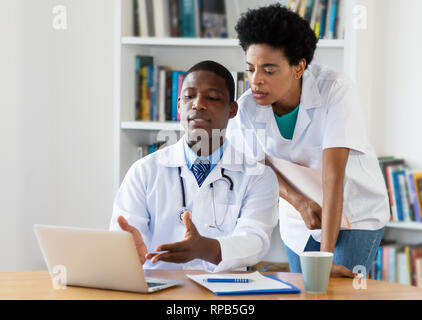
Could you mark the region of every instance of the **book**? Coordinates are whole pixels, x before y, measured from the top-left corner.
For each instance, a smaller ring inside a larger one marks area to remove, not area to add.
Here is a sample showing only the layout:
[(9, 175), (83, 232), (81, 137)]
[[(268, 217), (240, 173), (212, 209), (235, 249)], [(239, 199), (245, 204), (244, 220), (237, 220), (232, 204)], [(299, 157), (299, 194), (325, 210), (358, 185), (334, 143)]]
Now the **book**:
[(397, 279), (398, 283), (409, 285), (410, 285), (409, 280), (409, 278), (407, 268), (406, 253), (403, 251), (401, 251), (397, 253)]
[(419, 203), (416, 186), (415, 185), (414, 176), (412, 172), (408, 172), (407, 175), (410, 196), (413, 207), (414, 220), (418, 222), (422, 222), (421, 215), (421, 207)]
[(376, 261), (375, 268), (375, 279), (378, 280), (382, 280), (382, 252), (383, 250), (381, 246), (377, 249)]
[(386, 245), (385, 245), (383, 246), (382, 247), (382, 280), (389, 281), (390, 277), (389, 275), (390, 259), (389, 252), (390, 254), (390, 247)]
[(397, 261), (397, 251), (401, 250), (401, 246), (399, 245), (391, 244), (393, 245), (389, 245), (389, 265), (388, 276), (390, 277), (387, 279), (391, 282), (397, 282), (397, 267), (396, 269)]
[(179, 82), (179, 78), (178, 80), (179, 73), (181, 73), (184, 71), (173, 71), (172, 74), (172, 96), (171, 115), (171, 120), (173, 121), (177, 121), (178, 116), (177, 105), (177, 101), (179, 94), (179, 90), (178, 86)]
[(195, 33), (195, 9), (194, 0), (179, 0), (179, 12), (180, 30), (180, 34), (182, 37), (186, 37), (190, 38), (198, 36)]
[(417, 244), (419, 245), (414, 245), (410, 246), (410, 259), (411, 265), (412, 285), (414, 286), (418, 286), (418, 282), (417, 275), (418, 272), (416, 263), (418, 259), (422, 258), (422, 244)]
[(381, 157), (377, 160), (379, 160), (379, 164), (386, 183), (387, 188), (388, 187), (387, 182), (387, 176), (386, 167), (392, 165), (404, 165), (405, 163), (406, 162), (402, 159), (395, 159), (394, 157), (390, 156), (384, 156), (386, 157)]
[(422, 258), (417, 258), (415, 262), (416, 270), (416, 279), (417, 287), (422, 288)]
[(400, 193), (399, 175), (403, 171), (397, 170), (396, 170), (392, 172), (392, 177), (393, 185), (392, 183), (393, 192), (395, 200), (395, 206), (397, 213), (397, 220), (395, 221), (404, 221), (404, 217), (402, 203), (402, 199)]
[(166, 120), (165, 106), (166, 102), (166, 67), (160, 65), (159, 69), (159, 73), (158, 98), (158, 121), (163, 122)]
[(235, 85), (234, 99), (237, 100), (237, 98), (236, 98), (238, 93), (237, 92), (237, 88), (238, 90), (237, 86), (238, 72), (234, 71), (231, 71), (231, 74), (233, 78)]
[(292, 11), (293, 12), (298, 13), (298, 11), (300, 7), (300, 0), (289, 0), (289, 1), (286, 6), (286, 8)]
[(415, 186), (415, 189), (417, 196), (420, 210), (422, 215), (422, 173), (420, 172), (417, 173), (413, 173), (413, 177)]
[(399, 185), (399, 193), (403, 216), (403, 221), (409, 222), (413, 220), (413, 213), (411, 209), (409, 201), (409, 197), (407, 189), (406, 174), (404, 170), (399, 170), (401, 171), (396, 172)]
[(314, 5), (313, 5), (311, 17), (310, 24), (311, 29), (315, 31), (315, 27), (317, 20), (317, 14), (319, 9), (320, 3), (319, 5), (319, 0), (314, 0)]
[(226, 12), (224, 0), (202, 0), (202, 7), (200, 4), (200, 10), (202, 19), (201, 24), (202, 36), (206, 38), (226, 38), (228, 37)]
[[(177, 84), (177, 95), (179, 98), (181, 90), (183, 81), (185, 74), (185, 72), (180, 72), (178, 73)], [(177, 114), (177, 118), (176, 116), (177, 121), (180, 121), (180, 115), (178, 111)]]
[(143, 93), (142, 86), (142, 82), (145, 76), (141, 73), (141, 69), (146, 66), (152, 65), (154, 60), (152, 56), (147, 56), (137, 55), (135, 58), (135, 113), (137, 121), (142, 119), (143, 105), (146, 93)]
[(155, 82), (156, 66), (154, 65), (149, 65), (147, 68), (147, 82), (148, 94), (150, 111), (149, 114), (150, 116), (148, 120), (150, 121), (154, 121), (154, 109), (156, 101), (156, 87)]
[(139, 36), (144, 37), (148, 37), (150, 33), (148, 19), (147, 0), (137, 0), (138, 2), (138, 24), (140, 29), (139, 30)]
[(305, 0), (300, 0), (299, 4), (298, 5), (297, 11), (296, 11), (299, 15), (300, 16), (304, 19), (305, 17), (307, 6), (307, 2), (309, 1)]
[(179, 4), (178, 0), (169, 0), (169, 15), (170, 33), (171, 37), (178, 37), (180, 36), (179, 17)]
[(165, 115), (165, 120), (167, 121), (171, 121), (172, 119), (172, 71), (170, 70), (166, 70), (166, 94), (165, 111), (166, 117)]
[(338, 39), (344, 39), (345, 35), (346, 16), (347, 4), (346, 0), (338, 0), (337, 9), (337, 16), (335, 28), (335, 38)]
[(148, 85), (148, 65), (141, 67), (141, 101), (140, 112), (141, 115), (139, 120), (148, 121), (150, 120), (150, 103)]
[(196, 37), (201, 37), (201, 22), (200, 17), (201, 19), (201, 14), (200, 10), (202, 10), (202, 5), (201, 1), (203, 0), (194, 0), (194, 8), (195, 26), (195, 30), (194, 32)]
[[(300, 290), (291, 284), (283, 281), (272, 275), (263, 275), (257, 271), (252, 273), (226, 274), (204, 274), (194, 275), (186, 274), (189, 278), (217, 295), (228, 295), (251, 294), (265, 294), (288, 293), (300, 293)], [(206, 279), (212, 277), (217, 277), (221, 279), (247, 279), (250, 281), (246, 283), (215, 282), (207, 282)]]
[(313, 8), (314, 8), (315, 0), (307, 0), (306, 10), (304, 18), (309, 24), (311, 23)]
[(153, 14), (154, 12), (153, 19), (154, 23), (155, 37), (170, 37), (170, 23), (169, 0), (153, 0)]
[(324, 39), (325, 35), (325, 31), (327, 19), (327, 10), (328, 0), (319, 0), (321, 5), (320, 7), (319, 26), (319, 34), (318, 38), (320, 39)]
[(407, 245), (405, 247), (406, 269), (407, 279), (407, 284), (411, 285), (412, 283), (412, 275), (411, 258), (410, 247), (411, 246)]
[(155, 31), (154, 12), (154, 6), (153, 4), (155, 0), (146, 0), (146, 11), (148, 27), (148, 36), (151, 37), (155, 37)]
[(327, 18), (327, 25), (325, 35), (326, 33), (325, 38), (328, 39), (334, 39), (335, 37), (335, 29), (337, 22), (337, 16), (338, 0), (329, 0), (329, 6)]
[(393, 172), (401, 168), (401, 165), (397, 165), (395, 164), (393, 165), (389, 165), (385, 167), (387, 185), (387, 189), (390, 202), (390, 208), (392, 216), (392, 220), (395, 221), (399, 221), (397, 208), (396, 201), (396, 196), (393, 181)]
[(134, 36), (139, 36), (141, 35), (140, 24), (139, 13), (138, 0), (132, 0), (133, 2), (133, 32)]

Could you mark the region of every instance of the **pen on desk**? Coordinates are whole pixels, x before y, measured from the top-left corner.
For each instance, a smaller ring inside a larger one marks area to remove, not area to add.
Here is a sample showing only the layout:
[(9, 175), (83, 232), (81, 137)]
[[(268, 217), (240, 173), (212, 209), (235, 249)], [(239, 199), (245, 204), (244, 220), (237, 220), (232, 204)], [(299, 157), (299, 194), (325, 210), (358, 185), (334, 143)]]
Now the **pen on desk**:
[(206, 278), (208, 279), (204, 279), (204, 282), (224, 283), (248, 283), (252, 281), (252, 280), (244, 278), (239, 279), (227, 278)]

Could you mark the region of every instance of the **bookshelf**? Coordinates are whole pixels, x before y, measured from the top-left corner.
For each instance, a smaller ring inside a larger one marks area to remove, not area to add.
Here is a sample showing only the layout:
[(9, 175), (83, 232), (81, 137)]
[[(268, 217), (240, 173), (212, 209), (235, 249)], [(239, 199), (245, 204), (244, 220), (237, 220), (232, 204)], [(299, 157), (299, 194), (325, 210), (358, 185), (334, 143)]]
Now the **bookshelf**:
[[(133, 5), (132, 0), (114, 0), (115, 12), (114, 30), (115, 56), (114, 74), (115, 72), (114, 113), (114, 190), (116, 193), (120, 183), (132, 163), (137, 160), (137, 147), (142, 144), (150, 144), (156, 141), (158, 131), (179, 136), (184, 133), (177, 122), (152, 122), (136, 121), (135, 110), (135, 80), (134, 63), (136, 55), (149, 55), (154, 56), (154, 64), (168, 66), (175, 70), (186, 70), (195, 63), (207, 59), (212, 59), (222, 63), (231, 71), (245, 71), (244, 52), (239, 46), (235, 35), (234, 26), (240, 14), (250, 8), (275, 2), (270, 0), (265, 1), (259, 0), (226, 0), (228, 38), (176, 38), (144, 37), (134, 36), (133, 29)], [(338, 71), (344, 71), (353, 78), (355, 73), (354, 57), (355, 53), (355, 37), (353, 28), (346, 28), (345, 39), (337, 40), (327, 40), (321, 39), (318, 43), (318, 48), (315, 54), (314, 63), (324, 64)], [(356, 0), (346, 0), (350, 9), (346, 12), (352, 12), (351, 8)], [(346, 16), (346, 26), (351, 23), (351, 16)]]
[(405, 230), (418, 231), (422, 231), (422, 223), (418, 222), (389, 222), (387, 226), (392, 229)]

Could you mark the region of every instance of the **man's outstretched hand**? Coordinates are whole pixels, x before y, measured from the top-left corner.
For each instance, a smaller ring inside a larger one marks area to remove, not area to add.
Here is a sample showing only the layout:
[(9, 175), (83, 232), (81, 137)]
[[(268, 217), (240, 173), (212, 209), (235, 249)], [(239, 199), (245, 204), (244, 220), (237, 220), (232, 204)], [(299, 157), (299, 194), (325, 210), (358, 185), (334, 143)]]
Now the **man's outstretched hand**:
[(188, 210), (183, 215), (183, 222), (185, 226), (184, 240), (175, 243), (159, 245), (156, 249), (157, 253), (148, 253), (146, 257), (151, 260), (152, 264), (158, 261), (163, 261), (177, 263), (185, 263), (194, 259), (202, 259), (218, 265), (221, 260), (221, 249), (218, 240), (202, 237), (193, 223), (191, 219), (191, 214)]
[(139, 231), (139, 230), (132, 226), (128, 224), (128, 223), (124, 217), (120, 216), (119, 216), (117, 220), (121, 229), (130, 233), (131, 233), (132, 237), (134, 241), (135, 245), (141, 264), (144, 264), (146, 260), (147, 248)]

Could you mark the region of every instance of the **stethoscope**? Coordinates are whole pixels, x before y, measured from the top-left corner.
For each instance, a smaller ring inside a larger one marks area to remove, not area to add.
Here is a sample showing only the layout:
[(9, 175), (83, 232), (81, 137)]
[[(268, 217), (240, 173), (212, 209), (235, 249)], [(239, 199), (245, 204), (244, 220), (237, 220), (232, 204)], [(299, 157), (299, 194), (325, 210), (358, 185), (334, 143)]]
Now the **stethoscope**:
[[(219, 225), (217, 222), (215, 211), (215, 206), (214, 187), (214, 183), (211, 183), (210, 186), (212, 194), (213, 202), (212, 200), (213, 206), (213, 216), (214, 224), (212, 225), (207, 224), (204, 226), (211, 228), (215, 228), (221, 232), (225, 231), (221, 227), (224, 223), (227, 214), (228, 208), (228, 203), (227, 203), (224, 215), (222, 220)], [(181, 167), (178, 167), (180, 181), (182, 194), (182, 207), (179, 211), (178, 214), (180, 222), (183, 223), (183, 213), (187, 210), (186, 203), (186, 198), (184, 184), (183, 179), (181, 175)], [(231, 194), (233, 190), (234, 184), (232, 180), (229, 176), (224, 173), (224, 168), (221, 168), (221, 174), (224, 179), (221, 181), (225, 181), (228, 184), (229, 188), (228, 188), (230, 192), (227, 192), (228, 197), (227, 199), (228, 201)]]

